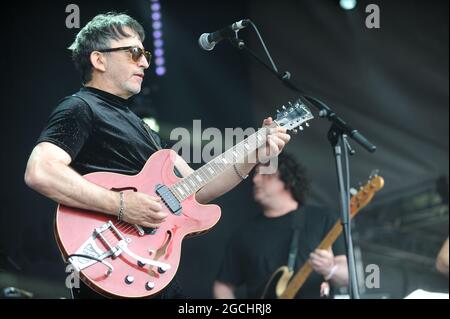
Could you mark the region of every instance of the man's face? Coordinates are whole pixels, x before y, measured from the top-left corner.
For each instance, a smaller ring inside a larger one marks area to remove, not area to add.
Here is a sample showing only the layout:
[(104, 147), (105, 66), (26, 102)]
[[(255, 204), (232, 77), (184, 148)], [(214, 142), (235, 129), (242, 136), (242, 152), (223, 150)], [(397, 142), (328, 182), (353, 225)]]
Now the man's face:
[[(124, 98), (128, 98), (140, 92), (142, 83), (144, 76), (144, 70), (149, 67), (149, 61), (142, 55), (137, 62), (132, 60), (130, 51), (121, 50), (119, 51), (110, 52), (106, 54), (107, 64), (105, 75), (108, 79), (108, 81), (115, 93), (114, 94)], [(126, 32), (132, 36), (115, 41), (117, 40), (111, 40), (110, 48), (133, 46), (137, 46), (143, 49), (142, 43), (138, 35), (128, 28), (124, 28)]]
[(255, 174), (253, 178), (253, 189), (254, 197), (255, 201), (264, 206), (266, 203), (271, 201), (275, 197), (286, 190), (283, 181), (280, 180), (278, 173), (272, 174), (259, 174), (260, 168), (258, 165), (255, 170)]

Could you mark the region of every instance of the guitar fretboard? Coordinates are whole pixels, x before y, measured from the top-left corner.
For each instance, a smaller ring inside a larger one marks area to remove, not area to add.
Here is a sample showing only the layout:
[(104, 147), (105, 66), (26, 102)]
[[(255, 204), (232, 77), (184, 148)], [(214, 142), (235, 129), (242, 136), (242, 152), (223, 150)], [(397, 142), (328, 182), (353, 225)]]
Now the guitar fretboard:
[(232, 166), (236, 163), (243, 163), (248, 155), (255, 151), (265, 143), (270, 128), (278, 126), (275, 120), (271, 126), (261, 128), (256, 132), (212, 160), (188, 176), (181, 179), (181, 180), (170, 187), (171, 191), (179, 201), (183, 201), (190, 196), (195, 193), (207, 184)]

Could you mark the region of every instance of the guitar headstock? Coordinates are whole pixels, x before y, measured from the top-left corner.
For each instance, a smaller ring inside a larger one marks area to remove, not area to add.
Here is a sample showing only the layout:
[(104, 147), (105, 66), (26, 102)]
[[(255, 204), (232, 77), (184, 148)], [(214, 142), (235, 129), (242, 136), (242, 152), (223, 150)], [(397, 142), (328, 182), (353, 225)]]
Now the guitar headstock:
[(377, 192), (383, 188), (384, 184), (384, 179), (376, 173), (372, 173), (370, 177), (368, 182), (363, 186), (361, 186), (359, 190), (356, 194), (352, 196), (351, 201), (351, 215), (352, 217), (363, 208), (371, 201), (375, 194)]
[(308, 120), (309, 121), (314, 118), (313, 114), (311, 112), (305, 104), (299, 99), (294, 103), (289, 102), (287, 108), (286, 106), (282, 106), (281, 110), (277, 110), (276, 118), (274, 122), (278, 125), (287, 129), (288, 130), (293, 130), (295, 134), (297, 129), (304, 130), (302, 125), (309, 126)]

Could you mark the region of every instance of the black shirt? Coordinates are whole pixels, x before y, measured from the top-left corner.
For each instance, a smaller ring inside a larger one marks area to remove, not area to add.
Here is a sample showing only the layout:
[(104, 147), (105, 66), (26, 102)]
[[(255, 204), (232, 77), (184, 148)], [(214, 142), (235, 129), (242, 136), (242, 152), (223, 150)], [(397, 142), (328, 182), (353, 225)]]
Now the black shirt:
[[(52, 113), (47, 124), (36, 143), (49, 142), (61, 148), (71, 156), (72, 161), (70, 165), (79, 173), (83, 175), (91, 172), (104, 171), (133, 175), (139, 173), (148, 159), (157, 149), (153, 140), (160, 146), (161, 142), (159, 136), (149, 128), (146, 128), (144, 122), (129, 109), (128, 100), (97, 89), (85, 87), (75, 94), (64, 98)], [(184, 298), (175, 278), (158, 297), (163, 298)], [(74, 298), (102, 298), (81, 282), (80, 289), (73, 289)], [(153, 139), (148, 134), (152, 134)]]
[(128, 108), (128, 101), (119, 97), (97, 89), (85, 87), (75, 94), (64, 98), (52, 113), (46, 126), (37, 142), (49, 142), (58, 146), (68, 153), (72, 159), (71, 165), (78, 173), (83, 174), (100, 171), (106, 171), (132, 175), (137, 174), (143, 167), (148, 158), (157, 150), (149, 135), (149, 131), (159, 145), (161, 140), (155, 132), (146, 130), (143, 121)]
[[(335, 215), (318, 207), (306, 206), (297, 211), (275, 218), (269, 218), (262, 215), (258, 216), (245, 225), (239, 228), (233, 235), (227, 247), (223, 262), (217, 280), (237, 286), (245, 285), (248, 298), (260, 298), (269, 279), (274, 271), (281, 266), (287, 265), (289, 252), (294, 231), (294, 227), (298, 227), (299, 236), (295, 270), (299, 269), (308, 259), (310, 253), (314, 251), (338, 219)], [(300, 290), (295, 298), (320, 298), (320, 285), (324, 280), (322, 276), (313, 272)], [(333, 252), (335, 256), (345, 254), (344, 244), (341, 237), (333, 245)], [(275, 295), (268, 293), (271, 297)]]

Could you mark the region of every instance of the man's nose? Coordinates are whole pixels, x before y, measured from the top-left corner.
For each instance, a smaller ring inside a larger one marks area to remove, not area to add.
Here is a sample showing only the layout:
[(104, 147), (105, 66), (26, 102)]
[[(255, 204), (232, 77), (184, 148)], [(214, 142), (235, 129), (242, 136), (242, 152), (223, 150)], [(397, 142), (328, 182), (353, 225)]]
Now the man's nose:
[(150, 63), (144, 55), (142, 55), (139, 60), (138, 66), (143, 68), (145, 69), (149, 68)]

